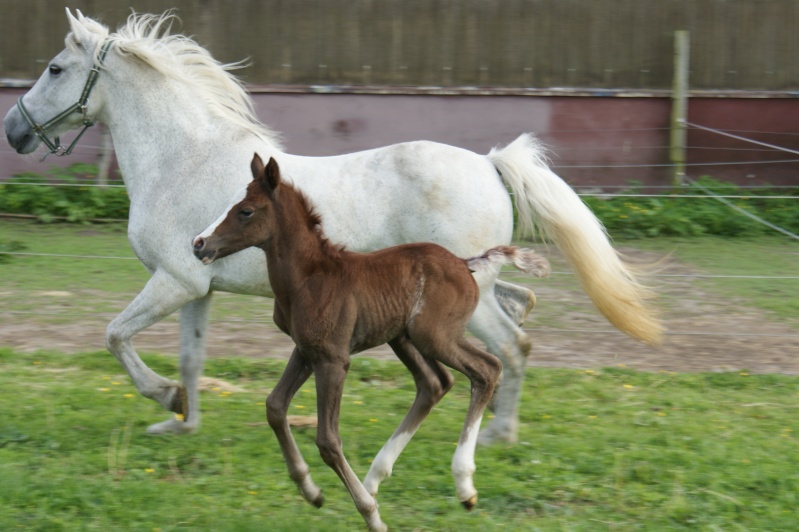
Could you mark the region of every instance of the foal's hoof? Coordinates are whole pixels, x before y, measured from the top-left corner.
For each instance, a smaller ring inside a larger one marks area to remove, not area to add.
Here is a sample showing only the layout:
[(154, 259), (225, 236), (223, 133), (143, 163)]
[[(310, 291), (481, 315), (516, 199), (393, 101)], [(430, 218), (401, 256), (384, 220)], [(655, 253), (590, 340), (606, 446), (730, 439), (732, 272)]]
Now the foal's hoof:
[(171, 411), (182, 416), (183, 423), (184, 422), (188, 421), (189, 415), (189, 406), (187, 393), (185, 387), (181, 386), (177, 386), (173, 395), (169, 409)]
[(470, 498), (466, 500), (461, 502), (461, 503), (467, 511), (471, 511), (473, 509), (477, 502), (477, 495), (475, 495)]

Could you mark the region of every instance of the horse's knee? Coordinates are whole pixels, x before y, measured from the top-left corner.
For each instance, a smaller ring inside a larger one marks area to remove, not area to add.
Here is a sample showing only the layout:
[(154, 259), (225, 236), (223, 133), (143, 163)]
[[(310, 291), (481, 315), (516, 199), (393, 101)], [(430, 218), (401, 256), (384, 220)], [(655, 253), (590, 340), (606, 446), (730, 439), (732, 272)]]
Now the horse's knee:
[(274, 394), (270, 394), (266, 400), (266, 415), (268, 424), (273, 428), (281, 426), (286, 419), (285, 411), (286, 412), (285, 402), (279, 397), (274, 396)]
[(321, 435), (317, 437), (317, 446), (321, 457), (327, 466), (335, 469), (341, 455), (341, 442), (337, 439), (331, 436)]
[(128, 339), (113, 322), (107, 327), (106, 334), (106, 348), (112, 353), (116, 354), (121, 350), (124, 344)]

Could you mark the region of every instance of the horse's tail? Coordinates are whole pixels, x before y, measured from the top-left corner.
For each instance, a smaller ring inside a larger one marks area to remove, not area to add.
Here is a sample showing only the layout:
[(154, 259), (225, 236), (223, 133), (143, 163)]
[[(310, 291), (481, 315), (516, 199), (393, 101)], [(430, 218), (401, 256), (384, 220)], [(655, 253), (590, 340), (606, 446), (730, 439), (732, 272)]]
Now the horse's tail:
[(550, 272), (550, 265), (547, 259), (535, 253), (532, 249), (520, 248), (513, 246), (498, 246), (484, 252), (482, 255), (470, 258), (465, 260), (469, 268), (474, 272), (485, 270), (497, 266), (501, 266), (505, 264), (512, 264), (518, 269), (526, 273), (532, 274), (538, 277), (546, 277)]
[(659, 343), (664, 332), (660, 321), (645, 303), (654, 294), (636, 279), (635, 269), (623, 261), (610, 243), (602, 224), (569, 186), (549, 169), (540, 143), (532, 135), (524, 134), (503, 149), (492, 149), (488, 156), (513, 194), (518, 215), (518, 224), (521, 235), (532, 234), (535, 229), (545, 238), (552, 240), (563, 253), (580, 280), (583, 287), (601, 313), (616, 327), (630, 336), (651, 344)]

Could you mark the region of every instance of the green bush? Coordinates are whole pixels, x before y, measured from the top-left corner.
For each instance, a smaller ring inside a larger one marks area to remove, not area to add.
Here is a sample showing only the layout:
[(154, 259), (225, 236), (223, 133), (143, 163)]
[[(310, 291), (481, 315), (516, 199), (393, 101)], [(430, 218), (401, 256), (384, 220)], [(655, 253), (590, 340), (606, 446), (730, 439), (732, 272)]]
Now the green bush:
[[(773, 230), (711, 197), (704, 199), (662, 196), (655, 197), (621, 197), (607, 198), (586, 196), (584, 200), (615, 238), (642, 238), (664, 236), (689, 236), (712, 235), (729, 237), (765, 235)], [(0, 212), (33, 215), (43, 222), (62, 220), (85, 223), (98, 218), (128, 219), (129, 200), (125, 189), (120, 187), (102, 188), (93, 186), (96, 167), (92, 165), (76, 164), (64, 169), (55, 169), (45, 176), (29, 173), (19, 175), (0, 187)], [(795, 233), (799, 233), (799, 188), (778, 190), (766, 188), (745, 191), (734, 185), (703, 177), (696, 183), (718, 195), (746, 195), (748, 198), (728, 200), (737, 206), (773, 224)], [(692, 187), (675, 191), (676, 195), (685, 194), (705, 194), (700, 187)], [(789, 199), (765, 199), (768, 195), (793, 196)], [(42, 186), (49, 183), (69, 184), (78, 186)], [(636, 193), (640, 189), (633, 187), (627, 192)]]
[[(738, 236), (754, 236), (774, 231), (765, 225), (739, 212), (715, 198), (687, 198), (664, 195), (650, 198), (634, 197), (583, 197), (585, 201), (605, 226), (610, 234), (617, 238), (641, 238), (663, 236), (689, 236), (712, 235), (731, 237)], [(786, 190), (762, 189), (744, 191), (734, 185), (703, 177), (696, 183), (718, 195), (747, 195), (747, 198), (727, 200), (736, 206), (773, 224), (795, 233), (799, 232), (799, 188)], [(674, 195), (705, 194), (699, 187), (677, 190)], [(771, 195), (794, 196), (789, 199), (769, 199), (762, 197)], [(634, 188), (626, 192), (637, 193), (638, 189)]]
[[(103, 188), (95, 186), (96, 165), (77, 164), (62, 169), (54, 169), (47, 175), (28, 173), (20, 174), (0, 186), (0, 212), (4, 213), (33, 215), (43, 222), (51, 222), (61, 219), (70, 222), (88, 222), (94, 219), (103, 218), (128, 219), (129, 200), (125, 189), (120, 187)], [(45, 186), (51, 183), (71, 186)]]

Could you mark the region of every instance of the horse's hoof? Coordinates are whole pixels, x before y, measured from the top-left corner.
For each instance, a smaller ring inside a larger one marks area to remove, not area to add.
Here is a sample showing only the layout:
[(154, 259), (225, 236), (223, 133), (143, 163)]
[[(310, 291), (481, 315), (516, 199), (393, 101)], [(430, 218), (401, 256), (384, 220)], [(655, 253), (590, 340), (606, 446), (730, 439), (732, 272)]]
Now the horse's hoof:
[(473, 509), (477, 502), (477, 495), (475, 495), (466, 500), (461, 502), (463, 506), (467, 511), (471, 511)]
[(189, 407), (187, 391), (184, 386), (177, 386), (170, 405), (170, 411), (182, 416), (182, 421), (185, 422), (189, 420)]
[(165, 421), (151, 425), (147, 428), (146, 432), (151, 435), (179, 434), (188, 434), (196, 432), (199, 426), (187, 423), (174, 417)]
[(308, 501), (317, 509), (322, 507), (324, 503), (324, 497), (321, 491), (320, 491), (318, 495), (316, 497)]

